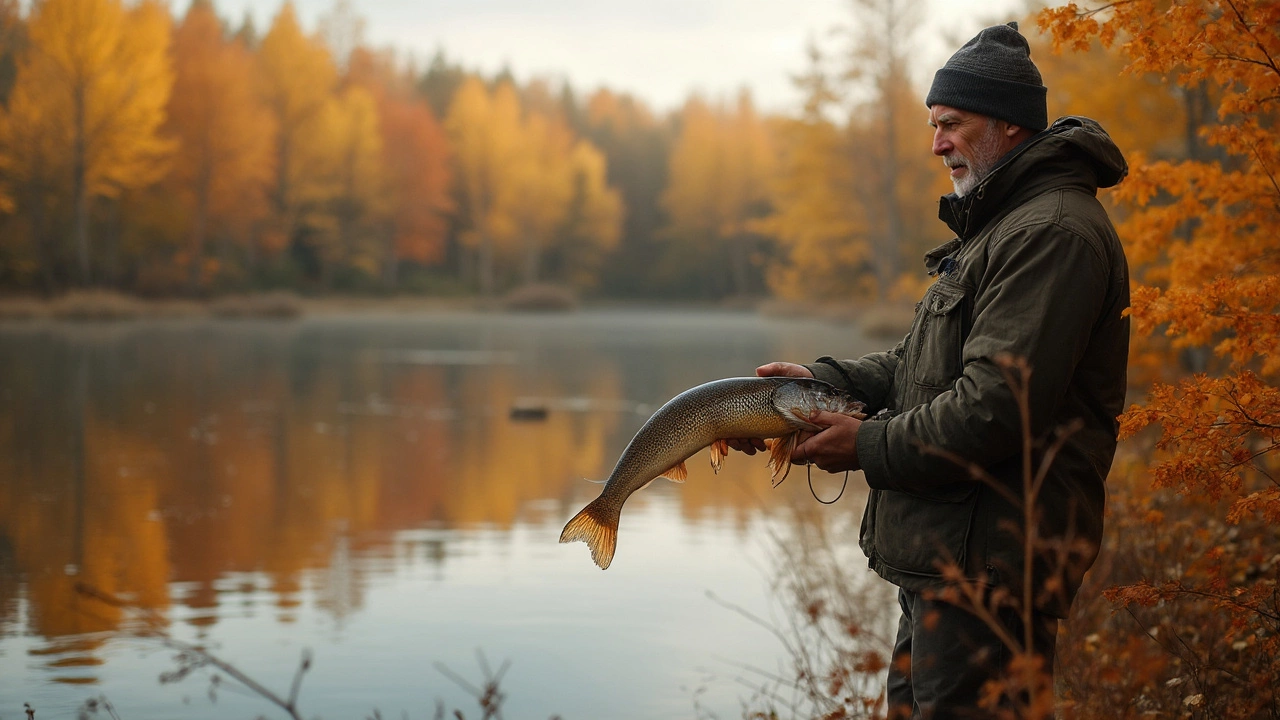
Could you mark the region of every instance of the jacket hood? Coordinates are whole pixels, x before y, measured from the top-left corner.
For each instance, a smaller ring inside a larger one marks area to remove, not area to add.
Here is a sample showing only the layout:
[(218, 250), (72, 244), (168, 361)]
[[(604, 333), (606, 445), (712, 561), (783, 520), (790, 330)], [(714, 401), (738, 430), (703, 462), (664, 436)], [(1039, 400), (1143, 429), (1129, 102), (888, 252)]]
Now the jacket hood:
[(1085, 117), (1067, 116), (1058, 119), (1050, 126), (1011, 151), (973, 191), (962, 198), (950, 193), (940, 198), (939, 217), (962, 239), (973, 237), (997, 214), (1041, 193), (1073, 186), (1095, 195), (1098, 189), (1115, 186), (1127, 175), (1128, 165), (1119, 149), (1098, 122)]

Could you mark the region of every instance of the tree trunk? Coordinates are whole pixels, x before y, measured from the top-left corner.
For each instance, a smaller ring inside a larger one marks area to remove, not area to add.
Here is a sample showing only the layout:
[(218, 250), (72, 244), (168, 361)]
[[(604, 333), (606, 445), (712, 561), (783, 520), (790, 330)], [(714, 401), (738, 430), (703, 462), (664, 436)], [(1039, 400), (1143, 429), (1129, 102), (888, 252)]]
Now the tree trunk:
[(88, 226), (89, 216), (89, 195), (87, 186), (85, 108), (84, 88), (76, 88), (74, 100), (74, 139), (72, 171), (73, 175), (73, 196), (74, 216), (73, 235), (77, 256), (81, 283), (87, 286), (92, 281), (90, 243)]
[(492, 297), (494, 290), (494, 250), (492, 240), (487, 233), (482, 233), (480, 239), (478, 250), (478, 281), (481, 294), (485, 297)]
[[(900, 272), (899, 261), (903, 233), (902, 212), (897, 193), (899, 162), (897, 152), (897, 125), (896, 92), (887, 86), (882, 96), (885, 107), (885, 158), (882, 191), (886, 216), (885, 230), (877, 256), (879, 271), (878, 294), (881, 300), (886, 299), (889, 290), (896, 281)], [(891, 69), (890, 78), (896, 74)]]
[(200, 181), (197, 190), (195, 213), (190, 230), (188, 246), (189, 262), (189, 289), (192, 294), (198, 293), (200, 289), (204, 251), (207, 233), (210, 186), (210, 172), (207, 167), (202, 170)]
[(40, 182), (32, 182), (27, 187), (28, 192), (27, 209), (30, 225), (30, 233), (37, 259), (39, 276), (42, 292), (47, 296), (52, 296), (55, 289), (55, 254), (52, 244), (52, 240), (45, 228), (45, 214), (44, 210), (45, 192)]
[(396, 251), (396, 233), (394, 229), (387, 229), (384, 243), (382, 269), (382, 280), (385, 287), (389, 290), (394, 291), (398, 284), (398, 278), (399, 262)]
[(527, 284), (532, 284), (538, 281), (540, 273), (541, 249), (533, 233), (527, 233), (525, 242), (524, 282)]

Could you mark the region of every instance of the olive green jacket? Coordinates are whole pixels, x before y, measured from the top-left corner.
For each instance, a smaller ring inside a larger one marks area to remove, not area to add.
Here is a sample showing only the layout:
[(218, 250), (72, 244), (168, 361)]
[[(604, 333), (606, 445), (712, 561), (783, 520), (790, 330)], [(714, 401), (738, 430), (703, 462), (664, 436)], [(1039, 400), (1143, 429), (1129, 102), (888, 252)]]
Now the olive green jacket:
[[(1064, 618), (1084, 573), (1097, 556), (1102, 530), (1106, 477), (1113, 458), (1126, 388), (1129, 288), (1127, 263), (1112, 223), (1096, 197), (1097, 188), (1115, 186), (1128, 171), (1121, 153), (1096, 121), (1066, 116), (1010, 152), (975, 190), (963, 198), (943, 196), (939, 215), (958, 236), (926, 256), (926, 264), (937, 279), (919, 304), (909, 334), (893, 350), (843, 362), (825, 358), (807, 367), (819, 378), (848, 389), (880, 417), (863, 423), (857, 435), (858, 455), (871, 491), (859, 541), (873, 568), (888, 581), (913, 590), (943, 587), (942, 567), (949, 564), (1020, 595), (1024, 585), (1023, 438), (1018, 402), (997, 361), (1003, 355), (1026, 359), (1031, 368), (1028, 397), (1035, 474), (1059, 430), (1079, 421), (1049, 465), (1034, 507), (1034, 604), (1039, 610)], [(978, 479), (966, 464), (982, 467), (988, 478)]]

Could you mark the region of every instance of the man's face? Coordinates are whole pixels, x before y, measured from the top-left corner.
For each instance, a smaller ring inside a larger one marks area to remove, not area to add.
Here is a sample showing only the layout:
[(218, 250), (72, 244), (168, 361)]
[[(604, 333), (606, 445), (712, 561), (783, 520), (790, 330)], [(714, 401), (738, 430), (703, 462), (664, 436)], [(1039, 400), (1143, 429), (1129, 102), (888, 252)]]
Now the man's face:
[(1008, 124), (991, 117), (936, 104), (931, 108), (929, 124), (935, 128), (932, 151), (941, 158), (949, 169), (955, 193), (962, 198), (974, 189), (990, 172), (1003, 155), (1016, 144), (1009, 139)]

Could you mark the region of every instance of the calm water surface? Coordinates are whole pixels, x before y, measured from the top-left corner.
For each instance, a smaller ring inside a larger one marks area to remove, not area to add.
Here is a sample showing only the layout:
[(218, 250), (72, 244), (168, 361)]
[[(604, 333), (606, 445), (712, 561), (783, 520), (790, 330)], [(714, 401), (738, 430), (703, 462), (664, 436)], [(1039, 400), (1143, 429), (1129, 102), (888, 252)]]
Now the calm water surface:
[[(780, 610), (769, 589), (771, 541), (791, 504), (814, 504), (802, 474), (772, 490), (763, 458), (735, 455), (713, 476), (704, 451), (690, 461), (690, 478), (683, 486), (659, 482), (633, 497), (624, 512), (616, 558), (607, 573), (593, 566), (585, 544), (557, 544), (563, 523), (596, 494), (623, 447), (653, 410), (678, 392), (710, 379), (749, 374), (762, 361), (855, 355), (877, 348), (847, 326), (765, 319), (736, 313), (597, 311), (554, 316), (471, 314), (328, 317), (289, 322), (154, 322), (105, 325), (0, 326), (0, 720), (20, 718), (26, 701), (44, 718), (72, 717), (85, 698), (106, 695), (124, 720), (279, 716), (260, 701), (225, 687), (210, 698), (208, 672), (166, 685), (157, 679), (175, 663), (138, 611), (114, 607), (75, 592), (81, 582), (151, 610), (173, 637), (204, 645), (283, 695), (304, 650), (314, 655), (299, 705), (307, 718), (432, 717), (437, 699), (476, 715), (474, 702), (436, 666), (481, 682), (480, 650), (495, 670), (506, 659), (507, 718), (738, 717), (748, 665), (773, 670), (785, 657), (770, 633), (708, 598), (708, 592), (767, 618)], [(857, 516), (865, 497), (860, 481), (824, 513)], [(516, 405), (546, 408), (545, 420), (512, 420)], [(835, 494), (839, 480), (814, 476), (820, 493)]]

